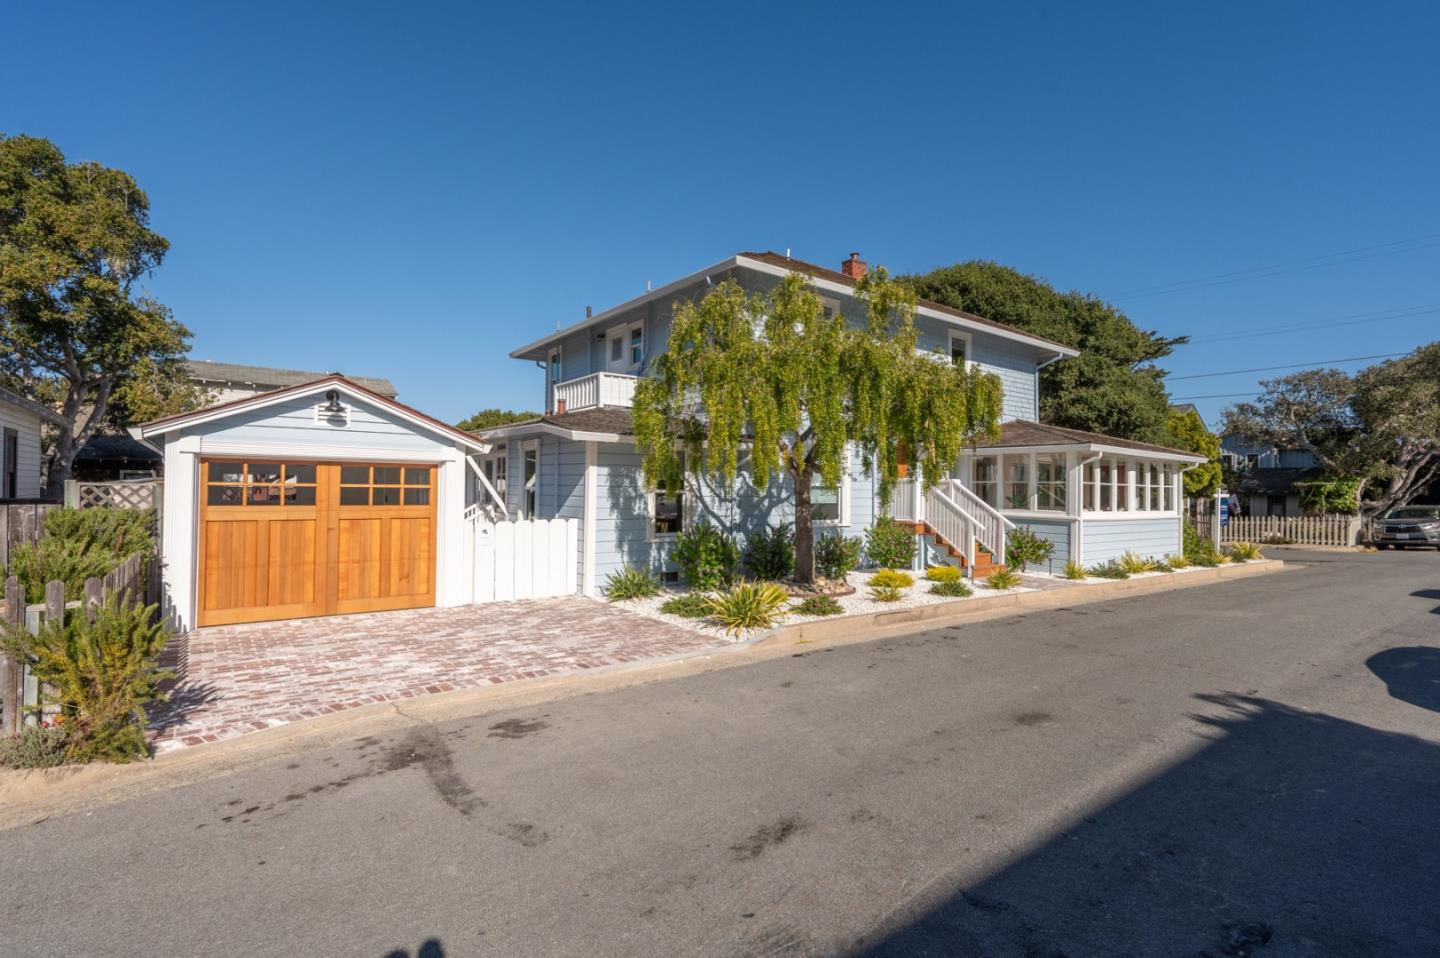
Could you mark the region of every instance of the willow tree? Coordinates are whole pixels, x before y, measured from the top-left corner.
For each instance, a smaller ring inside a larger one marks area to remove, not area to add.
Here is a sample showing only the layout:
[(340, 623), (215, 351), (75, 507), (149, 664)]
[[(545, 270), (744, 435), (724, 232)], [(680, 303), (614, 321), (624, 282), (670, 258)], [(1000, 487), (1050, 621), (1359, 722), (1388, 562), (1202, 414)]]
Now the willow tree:
[(674, 491), (687, 473), (708, 475), (728, 487), (736, 481), (741, 446), (750, 445), (751, 482), (761, 490), (782, 475), (793, 489), (796, 579), (805, 583), (814, 579), (812, 487), (817, 478), (827, 487), (841, 484), (847, 445), (857, 448), (864, 468), (877, 476), (882, 501), (887, 501), (904, 468), (918, 468), (928, 486), (948, 475), (966, 443), (997, 436), (1002, 397), (999, 377), (950, 363), (948, 355), (920, 352), (913, 320), (915, 296), (879, 268), (860, 280), (854, 292), (865, 308), (864, 324), (849, 324), (842, 314), (829, 314), (806, 278), (792, 273), (765, 295), (748, 293), (732, 279), (719, 284), (700, 300), (676, 304), (667, 350), (656, 360), (656, 374), (637, 385), (633, 414), (647, 484)]

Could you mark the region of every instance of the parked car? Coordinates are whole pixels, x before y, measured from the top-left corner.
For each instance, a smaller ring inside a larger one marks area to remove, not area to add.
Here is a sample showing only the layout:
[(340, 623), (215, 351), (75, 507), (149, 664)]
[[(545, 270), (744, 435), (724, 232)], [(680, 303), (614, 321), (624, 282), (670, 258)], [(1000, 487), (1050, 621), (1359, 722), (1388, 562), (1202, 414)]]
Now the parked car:
[(1440, 548), (1440, 505), (1411, 505), (1391, 509), (1376, 523), (1373, 543), (1382, 549), (1414, 546)]

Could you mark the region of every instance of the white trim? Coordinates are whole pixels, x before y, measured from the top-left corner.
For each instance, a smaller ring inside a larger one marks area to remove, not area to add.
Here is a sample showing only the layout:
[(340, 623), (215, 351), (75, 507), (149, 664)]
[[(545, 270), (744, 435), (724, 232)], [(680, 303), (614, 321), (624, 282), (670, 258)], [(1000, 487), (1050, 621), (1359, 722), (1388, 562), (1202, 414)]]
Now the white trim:
[(577, 441), (620, 442), (633, 441), (633, 437), (619, 434), (566, 429), (551, 423), (539, 422), (531, 422), (499, 427), (485, 431), (486, 440), (496, 440), (520, 437), (533, 432), (543, 433)]
[(361, 403), (371, 403), (426, 431), (466, 445), (481, 453), (487, 452), (490, 446), (484, 441), (461, 431), (430, 420), (387, 398), (367, 391), (359, 391), (340, 377), (330, 377), (302, 387), (295, 387), (259, 394), (247, 399), (206, 408), (190, 414), (140, 425), (140, 434), (144, 439), (228, 418), (234, 415), (324, 393), (331, 389), (343, 392)]
[(582, 594), (593, 597), (598, 595), (596, 576), (596, 553), (598, 482), (598, 444), (593, 441), (587, 441), (585, 453), (586, 458), (583, 494), (583, 508), (584, 544), (582, 558)]
[(947, 342), (948, 346), (947, 357), (953, 364), (953, 359), (956, 339), (964, 342), (964, 354), (967, 369), (971, 369), (979, 365), (974, 357), (973, 332), (953, 328), (948, 330)]
[(319, 462), (359, 460), (363, 461), (427, 463), (436, 464), (451, 460), (450, 452), (439, 449), (423, 450), (399, 450), (344, 446), (321, 446), (314, 443), (239, 442), (201, 436), (183, 438), (195, 441), (198, 452), (206, 456), (263, 456), (269, 458), (296, 459)]
[(1016, 445), (1006, 446), (998, 445), (978, 446), (965, 451), (978, 455), (1020, 454), (1031, 452), (1066, 452), (1097, 453), (1126, 458), (1141, 458), (1160, 461), (1205, 463), (1207, 458), (1188, 453), (1144, 450), (1099, 443), (1056, 443), (1041, 445)]
[[(541, 474), (540, 442), (538, 438), (519, 441), (520, 455), (519, 461), (520, 465), (518, 499), (520, 506), (518, 510), (521, 519), (535, 519), (534, 513), (539, 511), (539, 501)], [(529, 491), (526, 487), (525, 467), (526, 453), (533, 450), (535, 454), (534, 493), (535, 508), (531, 511), (525, 508)]]

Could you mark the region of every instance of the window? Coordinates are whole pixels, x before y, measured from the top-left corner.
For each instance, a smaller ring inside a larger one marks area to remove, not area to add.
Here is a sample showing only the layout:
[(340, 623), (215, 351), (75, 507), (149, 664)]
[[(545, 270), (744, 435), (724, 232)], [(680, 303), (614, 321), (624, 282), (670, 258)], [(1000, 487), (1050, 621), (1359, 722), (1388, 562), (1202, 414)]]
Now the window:
[(265, 507), (314, 506), (316, 502), (316, 465), (311, 463), (250, 463), (209, 461), (206, 466), (205, 485), (205, 501), (208, 506)]
[(1067, 480), (1066, 457), (1065, 453), (1043, 453), (1036, 456), (1037, 492), (1036, 509), (1047, 511), (1065, 511), (1067, 499)]
[(1161, 511), (1164, 507), (1162, 468), (1159, 463), (1150, 463), (1148, 467), (1149, 473), (1149, 499), (1147, 508), (1153, 511)]
[(531, 442), (523, 449), (523, 505), (524, 517), (528, 519), (535, 519), (538, 502), (538, 447)]
[(430, 505), (432, 468), (427, 466), (345, 465), (340, 468), (340, 506), (345, 507), (374, 506), (380, 507), (425, 506)]
[(1113, 470), (1113, 465), (1111, 461), (1103, 459), (1096, 464), (1098, 475), (1098, 511), (1113, 511), (1114, 507)]
[(644, 357), (644, 329), (642, 324), (631, 327), (629, 337), (630, 363), (633, 367), (641, 365)]
[(849, 481), (848, 470), (848, 460), (842, 461), (841, 480), (839, 486), (826, 486), (818, 475), (812, 481), (811, 489), (812, 521), (822, 523), (837, 525), (849, 525), (848, 492)]
[(559, 348), (551, 350), (549, 357), (549, 381), (552, 386), (561, 381), (562, 370), (561, 351)]
[(949, 348), (951, 363), (958, 365), (972, 361), (972, 336), (968, 333), (952, 330), (949, 333)]
[(1029, 456), (1025, 455), (1005, 456), (1005, 476), (1004, 487), (1005, 507), (1011, 509), (1028, 509), (1030, 504), (1029, 475)]
[(993, 507), (997, 506), (998, 461), (996, 456), (985, 456), (974, 459), (974, 475), (973, 490), (978, 497)]
[(612, 335), (609, 340), (609, 361), (612, 366), (618, 364), (622, 361), (624, 344), (620, 336), (616, 335)]
[(18, 497), (18, 431), (7, 427), (4, 431), (3, 465), (4, 473), (4, 496), (10, 500)]
[(1162, 475), (1164, 488), (1163, 493), (1164, 510), (1168, 512), (1175, 512), (1175, 467), (1170, 464), (1163, 465)]
[(651, 538), (675, 536), (684, 530), (684, 457), (682, 452), (680, 462), (680, 473), (682, 477), (680, 487), (672, 490), (658, 488), (650, 494)]
[(1117, 460), (1114, 464), (1115, 495), (1114, 502), (1117, 511), (1128, 511), (1132, 508), (1130, 493), (1130, 467), (1128, 462), (1124, 460)]

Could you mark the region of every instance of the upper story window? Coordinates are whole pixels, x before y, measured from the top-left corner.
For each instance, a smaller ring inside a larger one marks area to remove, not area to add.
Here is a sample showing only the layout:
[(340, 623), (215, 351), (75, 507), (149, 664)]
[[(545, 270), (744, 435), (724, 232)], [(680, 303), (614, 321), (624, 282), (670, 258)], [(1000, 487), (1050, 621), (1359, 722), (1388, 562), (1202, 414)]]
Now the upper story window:
[(561, 349), (557, 348), (550, 351), (549, 359), (549, 380), (552, 385), (560, 381), (562, 372)]
[(949, 330), (949, 353), (952, 364), (960, 365), (973, 362), (973, 340), (970, 333), (956, 330)]
[(630, 328), (629, 340), (630, 360), (631, 366), (638, 366), (642, 363), (644, 355), (644, 329), (643, 324), (638, 324)]
[(642, 365), (645, 354), (645, 340), (644, 323), (641, 321), (611, 328), (606, 334), (606, 368), (611, 372), (632, 372)]

